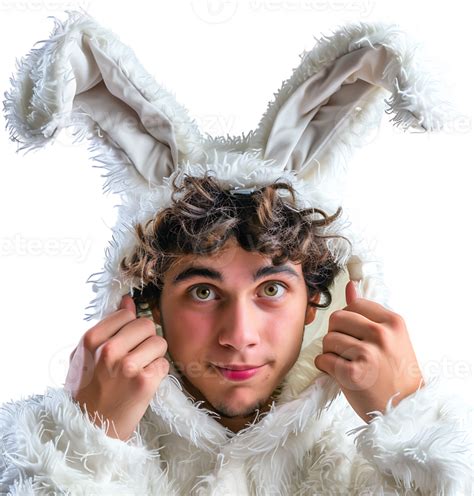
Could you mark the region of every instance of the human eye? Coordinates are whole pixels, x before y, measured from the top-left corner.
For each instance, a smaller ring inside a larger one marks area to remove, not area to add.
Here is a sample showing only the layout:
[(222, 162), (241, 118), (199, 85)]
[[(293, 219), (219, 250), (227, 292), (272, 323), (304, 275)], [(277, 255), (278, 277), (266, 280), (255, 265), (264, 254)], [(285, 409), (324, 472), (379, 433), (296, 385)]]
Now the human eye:
[[(208, 295), (210, 291), (212, 293), (213, 291), (209, 286), (205, 285), (198, 285), (191, 287), (188, 291), (188, 292), (194, 300), (201, 301), (210, 301), (209, 299), (205, 299), (206, 295)], [(194, 295), (200, 295), (195, 298)], [(198, 290), (196, 293), (193, 291)], [(202, 296), (203, 298), (200, 297)]]
[[(282, 297), (286, 290), (286, 286), (281, 283), (274, 281), (269, 281), (264, 284), (264, 288), (269, 288), (271, 289), (270, 293), (265, 292), (266, 296), (270, 296), (273, 299), (278, 299)], [(282, 290), (279, 293), (274, 291), (278, 291), (278, 289)]]

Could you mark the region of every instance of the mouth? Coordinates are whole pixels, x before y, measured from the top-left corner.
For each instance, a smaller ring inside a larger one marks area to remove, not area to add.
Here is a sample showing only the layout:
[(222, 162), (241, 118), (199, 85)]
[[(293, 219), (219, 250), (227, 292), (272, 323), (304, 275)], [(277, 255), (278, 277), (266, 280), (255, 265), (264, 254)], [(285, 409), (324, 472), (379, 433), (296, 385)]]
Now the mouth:
[(225, 367), (214, 366), (223, 377), (229, 380), (236, 381), (240, 381), (249, 379), (254, 376), (264, 368), (266, 364), (258, 366), (259, 365), (246, 365), (244, 366), (228, 365)]
[(244, 370), (249, 370), (258, 368), (262, 366), (263, 365), (242, 364), (241, 365), (237, 364), (219, 364), (215, 363), (214, 366), (224, 369), (229, 370), (235, 370), (239, 371)]

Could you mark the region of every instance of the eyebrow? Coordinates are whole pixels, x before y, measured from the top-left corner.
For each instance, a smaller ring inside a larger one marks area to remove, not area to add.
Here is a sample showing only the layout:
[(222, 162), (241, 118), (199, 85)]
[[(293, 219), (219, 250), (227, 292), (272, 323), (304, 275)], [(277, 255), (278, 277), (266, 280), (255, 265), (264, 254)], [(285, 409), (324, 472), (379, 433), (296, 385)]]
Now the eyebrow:
[[(170, 284), (175, 285), (191, 278), (200, 276), (221, 282), (225, 281), (223, 275), (218, 271), (210, 267), (202, 266), (192, 266), (185, 269), (175, 276)], [(268, 265), (259, 268), (253, 275), (253, 280), (256, 281), (268, 275), (285, 273), (294, 278), (299, 279), (300, 277), (298, 273), (294, 269), (287, 265), (282, 265), (278, 266)]]

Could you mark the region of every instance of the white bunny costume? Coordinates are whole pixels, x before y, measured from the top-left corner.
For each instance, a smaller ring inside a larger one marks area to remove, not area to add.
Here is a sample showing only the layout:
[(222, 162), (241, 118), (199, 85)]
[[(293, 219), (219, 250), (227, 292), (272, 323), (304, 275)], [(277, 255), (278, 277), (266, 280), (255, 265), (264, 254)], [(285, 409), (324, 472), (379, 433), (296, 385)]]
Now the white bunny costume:
[[(319, 40), (313, 49), (302, 54), (301, 62), (277, 92), (256, 129), (244, 137), (205, 137), (171, 93), (159, 86), (117, 36), (83, 12), (71, 11), (64, 22), (57, 20), (51, 37), (21, 60), (4, 104), (10, 136), (26, 149), (41, 148), (67, 126), (75, 126), (78, 140), (86, 136), (95, 158), (107, 172), (104, 189), (121, 196), (119, 215), (102, 271), (92, 281), (96, 295), (87, 318), (101, 319), (117, 308), (122, 296), (137, 287), (139, 281), (123, 281), (118, 264), (134, 248), (133, 225), (145, 222), (170, 203), (171, 180), (212, 170), (216, 178), (229, 188), (255, 189), (283, 178), (295, 185), (301, 207), (318, 207), (331, 214), (342, 204), (339, 182), (349, 150), (363, 141), (364, 134), (379, 124), (383, 110), (392, 113), (394, 125), (426, 131), (441, 130), (445, 117), (443, 103), (437, 100), (429, 74), (422, 72), (413, 47), (395, 25), (359, 23), (348, 25)], [(43, 394), (7, 403), (0, 407), (0, 494), (12, 495), (302, 495), (472, 495), (472, 459), (470, 429), (464, 405), (447, 392), (437, 377), (425, 377), (425, 385), (393, 407), (389, 401), (385, 413), (375, 412), (367, 425), (353, 411), (334, 380), (314, 367), (330, 312), (345, 306), (343, 291), (348, 278), (359, 281), (361, 296), (389, 306), (380, 263), (343, 221), (337, 227), (355, 243), (352, 253), (336, 241), (330, 247), (345, 272), (334, 282), (332, 303), (305, 331), (305, 339), (297, 361), (284, 380), (281, 393), (266, 416), (236, 434), (225, 428), (208, 412), (192, 402), (172, 366), (130, 441), (108, 438), (104, 429), (93, 424), (65, 390), (50, 388)]]

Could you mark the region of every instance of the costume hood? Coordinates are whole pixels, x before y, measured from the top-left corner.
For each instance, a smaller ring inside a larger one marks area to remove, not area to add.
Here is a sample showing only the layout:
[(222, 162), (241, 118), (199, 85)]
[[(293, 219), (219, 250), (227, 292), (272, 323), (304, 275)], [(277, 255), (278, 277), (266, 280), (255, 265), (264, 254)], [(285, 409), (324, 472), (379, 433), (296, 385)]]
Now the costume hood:
[[(106, 251), (103, 269), (89, 278), (96, 296), (91, 302), (86, 319), (101, 319), (118, 308), (122, 296), (140, 286), (139, 280), (124, 280), (119, 269), (120, 262), (135, 246), (134, 225), (148, 221), (170, 203), (172, 180), (180, 184), (185, 174), (200, 175), (211, 169), (219, 182), (231, 189), (255, 189), (282, 179), (291, 182), (298, 194), (297, 200), (300, 208), (317, 207), (332, 215), (343, 202), (341, 186), (351, 150), (363, 143), (366, 135), (379, 125), (384, 111), (392, 115), (391, 122), (405, 130), (436, 131), (443, 127), (447, 106), (437, 95), (435, 83), (416, 58), (416, 48), (397, 26), (378, 23), (352, 23), (336, 29), (331, 35), (318, 39), (314, 47), (300, 55), (301, 61), (274, 95), (256, 128), (245, 136), (206, 136), (172, 93), (157, 83), (137, 59), (132, 49), (123, 44), (113, 32), (103, 27), (84, 11), (68, 11), (65, 22), (54, 17), (55, 26), (50, 36), (18, 62), (11, 89), (5, 94), (4, 109), (11, 139), (19, 143), (19, 150), (31, 150), (53, 143), (62, 129), (73, 126), (75, 142), (86, 138), (92, 158), (105, 172), (104, 191), (116, 194), (120, 199), (117, 223)], [(388, 306), (388, 295), (383, 284), (382, 263), (351, 228), (347, 218), (341, 217), (330, 229), (351, 239), (354, 249), (349, 253), (346, 242), (331, 241), (330, 248), (337, 262), (343, 269), (331, 289), (333, 300), (328, 309), (318, 311), (316, 320), (307, 327), (299, 358), (285, 379), (277, 402), (258, 424), (240, 432), (231, 446), (233, 457), (239, 457), (239, 450), (270, 451), (276, 446), (288, 441), (287, 448), (291, 450), (290, 434), (302, 431), (315, 413), (319, 413), (340, 393), (337, 383), (314, 367), (314, 357), (322, 351), (321, 339), (326, 330), (330, 312), (345, 306), (345, 286), (349, 278), (359, 282), (360, 295)], [(162, 383), (151, 405), (150, 415), (157, 413), (153, 421), (211, 451), (231, 434), (213, 419), (212, 414), (189, 401), (173, 367), (170, 374)]]

